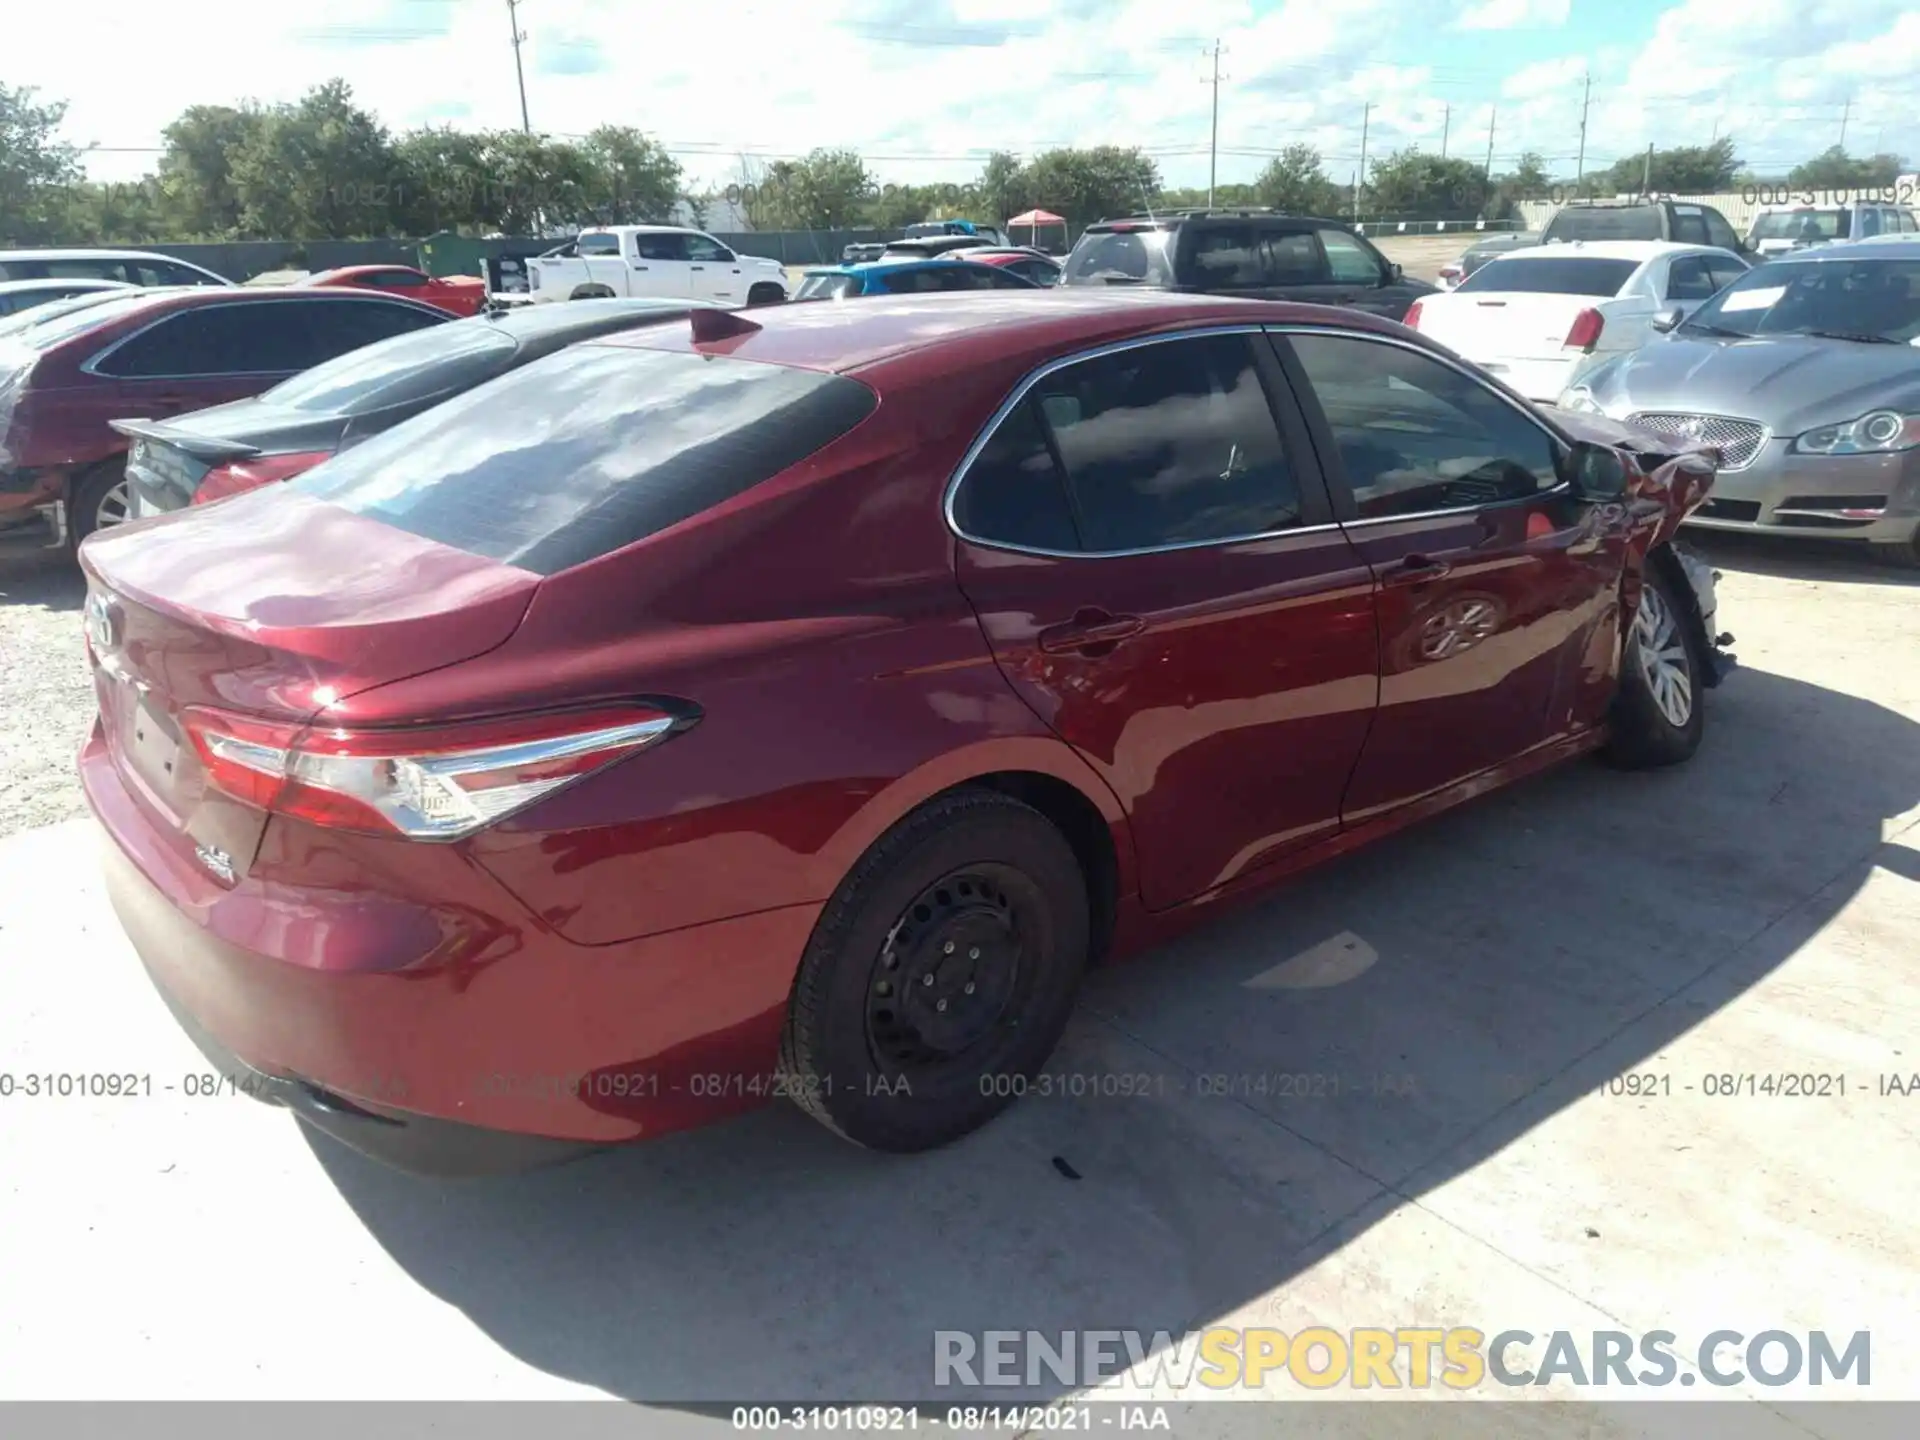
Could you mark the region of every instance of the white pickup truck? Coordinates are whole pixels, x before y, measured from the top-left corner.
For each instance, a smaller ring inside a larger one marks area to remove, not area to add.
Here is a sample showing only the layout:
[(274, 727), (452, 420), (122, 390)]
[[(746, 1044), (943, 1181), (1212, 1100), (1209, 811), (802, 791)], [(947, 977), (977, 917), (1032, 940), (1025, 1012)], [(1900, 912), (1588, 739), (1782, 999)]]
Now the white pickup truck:
[(566, 253), (527, 260), (528, 298), (534, 303), (610, 297), (691, 298), (741, 306), (778, 303), (788, 298), (784, 267), (777, 260), (740, 255), (703, 232), (671, 226), (631, 225), (584, 230)]

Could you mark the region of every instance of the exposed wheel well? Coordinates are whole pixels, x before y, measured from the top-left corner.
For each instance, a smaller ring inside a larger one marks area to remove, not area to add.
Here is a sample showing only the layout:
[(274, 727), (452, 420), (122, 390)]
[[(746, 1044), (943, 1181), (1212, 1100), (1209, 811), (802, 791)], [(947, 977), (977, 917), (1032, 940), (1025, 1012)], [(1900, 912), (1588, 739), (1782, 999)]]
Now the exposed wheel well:
[(785, 288), (777, 282), (769, 281), (760, 281), (749, 285), (748, 304), (766, 304), (784, 301), (786, 294)]
[(966, 783), (973, 787), (991, 789), (1025, 803), (1045, 816), (1063, 833), (1074, 852), (1087, 882), (1090, 926), (1088, 963), (1090, 967), (1104, 959), (1113, 935), (1118, 899), (1118, 862), (1109, 825), (1095, 805), (1069, 783), (1039, 772), (1011, 771), (978, 776)]
[(1658, 545), (1647, 554), (1648, 569), (1657, 569), (1677, 600), (1682, 621), (1693, 634), (1699, 646), (1699, 654), (1710, 657), (1714, 651), (1713, 637), (1708, 634), (1704, 619), (1700, 612), (1698, 599), (1682, 565), (1670, 542)]
[(569, 298), (573, 300), (592, 298), (613, 298), (613, 292), (610, 287), (603, 284), (589, 284), (576, 287), (571, 294)]

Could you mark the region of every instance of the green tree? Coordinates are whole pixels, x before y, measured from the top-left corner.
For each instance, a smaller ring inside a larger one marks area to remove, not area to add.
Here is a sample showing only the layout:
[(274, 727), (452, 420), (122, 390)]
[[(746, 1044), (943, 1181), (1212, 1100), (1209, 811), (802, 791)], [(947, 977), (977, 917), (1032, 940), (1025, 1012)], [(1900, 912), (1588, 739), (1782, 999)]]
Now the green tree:
[(1896, 154), (1880, 153), (1868, 158), (1851, 157), (1837, 144), (1817, 156), (1796, 166), (1788, 173), (1787, 183), (1798, 188), (1826, 190), (1875, 188), (1894, 185), (1902, 171), (1902, 162)]
[(1721, 137), (1708, 146), (1689, 146), (1672, 148), (1623, 157), (1610, 166), (1587, 175), (1582, 187), (1587, 193), (1600, 194), (1653, 192), (1683, 194), (1712, 194), (1732, 188), (1741, 170), (1733, 137)]
[(80, 180), (81, 170), (76, 149), (58, 137), (66, 109), (65, 102), (37, 103), (33, 87), (15, 88), (0, 84), (0, 244), (32, 244), (53, 238), (67, 200), (66, 191)]
[(596, 170), (579, 147), (539, 135), (527, 135), (517, 129), (489, 133), (483, 152), (487, 179), (477, 210), (478, 229), (517, 235), (535, 234), (550, 226), (571, 226), (590, 216)]
[(1362, 209), (1371, 215), (1416, 217), (1424, 219), (1459, 219), (1477, 216), (1487, 199), (1487, 188), (1481, 167), (1464, 158), (1439, 156), (1411, 147), (1396, 151), (1375, 165), (1363, 188)]
[(489, 228), (493, 217), (490, 208), (490, 135), (436, 127), (411, 131), (396, 141), (395, 154), (400, 194), (396, 217), (405, 233), (423, 237), (444, 230), (477, 232)]
[(249, 104), (239, 107), (219, 105), (192, 105), (162, 130), (165, 148), (158, 167), (158, 180), (170, 226), (179, 235), (218, 239), (231, 238), (241, 233), (243, 208), (232, 174), (233, 158), (258, 142), (265, 115), (258, 105)]
[(898, 229), (928, 219), (933, 201), (924, 187), (902, 184), (883, 187), (879, 193), (866, 204), (865, 223), (880, 229)]
[(164, 193), (152, 176), (132, 183), (83, 183), (64, 190), (56, 238), (71, 243), (139, 246), (181, 237), (181, 229), (167, 211)]
[(1542, 156), (1535, 152), (1527, 152), (1522, 155), (1513, 170), (1494, 178), (1481, 218), (1498, 222), (1516, 217), (1519, 201), (1546, 197), (1549, 193), (1553, 183)]
[(983, 213), (979, 218), (985, 223), (998, 226), (1011, 217), (1033, 207), (1034, 202), (1027, 187), (1024, 169), (1019, 157), (1007, 152), (993, 152), (986, 162), (980, 176), (973, 186)]
[(257, 132), (232, 156), (231, 175), (240, 202), (241, 228), (261, 238), (344, 238), (388, 234), (394, 230), (393, 214), (403, 197), (400, 166), (387, 132), (371, 114), (353, 104), (351, 87), (337, 78), (312, 89), (296, 103), (268, 109)]
[(1320, 151), (1307, 144), (1288, 145), (1263, 169), (1252, 186), (1257, 204), (1289, 213), (1322, 216), (1336, 215), (1343, 207), (1343, 190), (1325, 174)]
[(842, 149), (817, 149), (801, 160), (775, 162), (758, 185), (752, 219), (757, 228), (800, 230), (844, 228), (860, 223), (877, 188), (858, 152)]
[(1160, 191), (1158, 166), (1138, 148), (1101, 146), (1088, 149), (1058, 149), (1038, 155), (1022, 169), (1022, 181), (1029, 206), (1039, 206), (1059, 215), (1076, 229), (1108, 217), (1140, 213)]
[(592, 219), (606, 224), (663, 222), (669, 220), (681, 193), (681, 166), (656, 142), (633, 127), (602, 125), (589, 134), (579, 149), (589, 173), (589, 208)]

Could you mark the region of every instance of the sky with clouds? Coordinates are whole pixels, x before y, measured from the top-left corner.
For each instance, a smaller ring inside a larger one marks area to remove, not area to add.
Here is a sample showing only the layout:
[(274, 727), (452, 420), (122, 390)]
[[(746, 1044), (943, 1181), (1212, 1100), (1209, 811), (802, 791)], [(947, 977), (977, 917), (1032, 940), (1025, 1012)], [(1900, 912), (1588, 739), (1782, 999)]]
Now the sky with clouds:
[[(1734, 136), (1750, 164), (1780, 169), (1841, 139), (1857, 154), (1886, 149), (1920, 160), (1920, 112), (1910, 101), (1920, 65), (1920, 8), (1906, 0), (1221, 0), (814, 0), (799, 6), (740, 0), (520, 0), (528, 108), (535, 129), (568, 136), (607, 122), (636, 125), (669, 145), (694, 181), (723, 186), (754, 166), (824, 145), (859, 148), (882, 181), (967, 180), (989, 150), (1114, 143), (1147, 149), (1170, 185), (1207, 183), (1213, 43), (1220, 42), (1219, 180), (1248, 180), (1285, 144), (1315, 144), (1335, 179), (1347, 182), (1360, 160), (1364, 116), (1370, 158), (1409, 144), (1485, 160), (1490, 122), (1496, 171), (1531, 149), (1568, 176), (1577, 163), (1583, 90), (1591, 84), (1585, 159), (1589, 169), (1645, 148)], [(514, 127), (520, 122), (508, 0), (324, 0), (323, 4), (261, 5), (255, 0), (169, 0), (162, 25), (148, 0), (95, 0), (83, 35), (59, 6), (16, 1), (0, 52), (0, 78), (70, 102), (66, 138), (86, 146), (95, 179), (133, 179), (155, 163), (160, 128), (186, 104), (291, 99), (312, 84), (340, 75), (388, 126)]]

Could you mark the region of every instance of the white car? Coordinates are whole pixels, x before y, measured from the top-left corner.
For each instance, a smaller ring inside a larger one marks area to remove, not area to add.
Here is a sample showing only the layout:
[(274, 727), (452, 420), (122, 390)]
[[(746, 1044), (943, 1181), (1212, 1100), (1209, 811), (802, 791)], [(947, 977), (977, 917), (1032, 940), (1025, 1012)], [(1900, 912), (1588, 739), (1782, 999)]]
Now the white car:
[(1755, 216), (1748, 232), (1748, 246), (1763, 259), (1835, 240), (1884, 237), (1916, 232), (1916, 220), (1908, 209), (1887, 203), (1850, 202), (1818, 207), (1808, 204), (1763, 206)]
[(1745, 259), (1722, 248), (1657, 241), (1571, 242), (1514, 251), (1488, 261), (1451, 291), (1420, 298), (1410, 309), (1404, 322), (1493, 374), (1530, 399), (1551, 404), (1581, 374), (1615, 354), (1636, 349), (1656, 332), (1655, 321), (1677, 309), (1685, 315), (1751, 268)]
[(22, 249), (0, 251), (0, 282), (45, 279), (89, 279), (115, 281), (140, 287), (231, 286), (233, 281), (189, 262), (151, 252), (111, 249)]
[(778, 303), (788, 298), (785, 268), (776, 260), (740, 255), (704, 232), (673, 226), (629, 225), (584, 230), (564, 254), (547, 254), (527, 261), (528, 297), (535, 303), (609, 297), (690, 298), (738, 306)]

